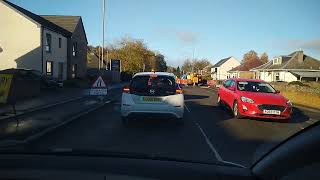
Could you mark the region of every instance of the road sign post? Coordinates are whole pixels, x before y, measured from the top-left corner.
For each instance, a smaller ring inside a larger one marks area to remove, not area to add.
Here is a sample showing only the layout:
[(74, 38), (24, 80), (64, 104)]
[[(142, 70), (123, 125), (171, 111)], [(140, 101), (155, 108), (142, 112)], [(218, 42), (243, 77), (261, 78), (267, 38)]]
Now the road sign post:
[(0, 74), (0, 104), (6, 104), (8, 103), (9, 95), (12, 83), (13, 75), (11, 74)]
[[(13, 114), (16, 116), (15, 100), (14, 95), (11, 91), (12, 91), (13, 81), (13, 74), (0, 74), (0, 104), (7, 104), (11, 105), (13, 110)], [(16, 119), (16, 126), (20, 125), (19, 124), (19, 122), (18, 118), (14, 118)]]

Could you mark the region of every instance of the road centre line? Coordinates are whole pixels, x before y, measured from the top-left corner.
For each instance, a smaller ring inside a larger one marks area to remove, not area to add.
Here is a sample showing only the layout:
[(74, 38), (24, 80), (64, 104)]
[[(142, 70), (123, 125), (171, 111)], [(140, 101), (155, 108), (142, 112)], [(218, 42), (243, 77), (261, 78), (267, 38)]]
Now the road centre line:
[[(211, 142), (208, 137), (205, 133), (203, 129), (201, 128), (200, 124), (193, 120), (194, 124), (197, 126), (205, 140), (210, 149), (214, 154), (217, 160), (224, 163), (237, 166), (244, 168), (245, 168), (245, 167), (239, 164), (233, 163), (228, 161), (224, 161), (216, 149)], [(191, 111), (185, 103), (185, 107), (190, 114), (191, 112)]]
[(214, 153), (216, 158), (217, 158), (218, 161), (223, 161), (223, 160), (220, 155), (214, 147), (207, 136), (204, 132), (200, 125), (196, 122), (194, 122), (200, 131), (203, 137), (204, 137), (207, 144), (210, 148), (213, 153)]
[[(215, 156), (218, 160), (219, 161), (223, 161), (223, 160), (215, 148), (214, 148), (213, 144), (212, 144), (207, 136), (204, 132), (202, 128), (201, 127), (197, 122), (193, 121), (196, 125), (200, 131), (203, 137), (204, 137), (207, 144), (211, 150), (215, 155)], [(191, 112), (187, 105), (185, 103), (185, 106), (188, 112), (191, 113)]]

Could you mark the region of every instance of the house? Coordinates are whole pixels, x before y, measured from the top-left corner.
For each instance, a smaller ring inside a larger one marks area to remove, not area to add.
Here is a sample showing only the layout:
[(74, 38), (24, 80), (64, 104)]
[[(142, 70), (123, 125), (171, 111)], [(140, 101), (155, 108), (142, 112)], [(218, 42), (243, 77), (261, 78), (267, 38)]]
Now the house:
[(81, 78), (86, 75), (87, 47), (87, 40), (81, 16), (40, 16), (5, 0), (0, 0), (0, 21), (1, 25), (0, 32), (0, 45), (1, 49), (0, 54), (0, 70), (11, 68), (22, 68), (38, 70), (49, 77), (56, 78), (63, 80), (74, 78)]
[(230, 57), (222, 59), (215, 64), (211, 69), (211, 78), (214, 80), (224, 80), (228, 78), (227, 76), (227, 72), (233, 68), (238, 66), (240, 65), (239, 61), (238, 61), (233, 57)]
[(260, 66), (264, 63), (258, 59), (253, 59), (255, 60), (248, 61), (228, 71), (227, 76), (227, 78), (248, 78), (252, 79), (256, 78), (255, 75), (255, 73), (250, 71), (253, 68)]
[(283, 81), (287, 82), (296, 81), (306, 80), (311, 81), (318, 81), (320, 76), (320, 61), (307, 55), (305, 55), (303, 51), (296, 51), (288, 55), (275, 57), (272, 60), (265, 64), (252, 69), (250, 71), (255, 72), (256, 78), (261, 79), (268, 82), (275, 81)]

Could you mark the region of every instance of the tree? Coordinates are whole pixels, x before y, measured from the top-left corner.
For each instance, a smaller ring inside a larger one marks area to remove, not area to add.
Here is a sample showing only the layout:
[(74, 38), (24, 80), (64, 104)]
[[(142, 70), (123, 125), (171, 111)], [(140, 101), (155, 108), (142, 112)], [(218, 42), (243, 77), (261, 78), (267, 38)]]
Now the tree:
[(194, 72), (197, 72), (202, 70), (207, 66), (211, 64), (207, 59), (202, 59), (200, 60), (195, 60), (194, 63)]
[(182, 68), (181, 66), (181, 71), (182, 69), (183, 73), (185, 73), (189, 72), (189, 74), (192, 70), (193, 65), (191, 61), (188, 59), (186, 59), (183, 63)]
[[(134, 73), (143, 71), (149, 71), (153, 70), (158, 71), (167, 71), (167, 65), (165, 60), (165, 56), (157, 52), (151, 50), (147, 48), (147, 47), (142, 40), (137, 40), (130, 38), (124, 38), (116, 43), (111, 45), (107, 48), (104, 49), (104, 58), (106, 61), (107, 54), (107, 50), (109, 59), (117, 59), (121, 60), (122, 70), (130, 73)], [(99, 47), (95, 47), (89, 46), (97, 56), (100, 48)]]
[(243, 59), (241, 63), (243, 64), (245, 63), (249, 63), (253, 61), (259, 60), (258, 54), (253, 50), (249, 51), (248, 53), (244, 54), (244, 55)]
[(200, 71), (207, 66), (211, 64), (207, 59), (202, 59), (200, 60), (196, 59), (192, 61), (188, 59), (186, 59), (183, 63), (181, 70), (185, 73), (191, 73), (193, 71), (195, 73), (199, 72)]
[(176, 69), (176, 73), (178, 74), (176, 74), (179, 78), (181, 74), (181, 72), (179, 65)]
[(261, 53), (260, 59), (263, 63), (267, 63), (269, 60), (268, 56), (266, 52), (265, 51), (262, 55)]
[(155, 70), (162, 72), (168, 71), (167, 70), (167, 65), (163, 55), (161, 54), (157, 54), (159, 55), (156, 55), (157, 69)]

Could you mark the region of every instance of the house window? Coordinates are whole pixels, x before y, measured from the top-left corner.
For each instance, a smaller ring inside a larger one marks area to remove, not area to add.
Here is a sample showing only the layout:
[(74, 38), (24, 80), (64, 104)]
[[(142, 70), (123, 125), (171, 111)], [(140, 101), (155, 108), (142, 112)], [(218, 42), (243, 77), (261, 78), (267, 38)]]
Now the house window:
[(214, 72), (217, 72), (218, 70), (218, 68), (216, 67)]
[(52, 76), (53, 74), (53, 62), (51, 61), (47, 61), (46, 64), (46, 75), (48, 76)]
[(62, 46), (62, 45), (61, 42), (62, 44), (62, 39), (60, 37), (59, 40), (59, 48), (63, 47)]
[(73, 44), (72, 50), (72, 54), (74, 57), (77, 56), (77, 44), (75, 41)]
[(275, 76), (275, 81), (280, 81), (280, 73), (278, 72), (276, 72), (274, 76)]
[(273, 59), (273, 64), (276, 65), (280, 65), (282, 62), (282, 58), (280, 57), (276, 58)]
[(51, 53), (51, 42), (52, 38), (51, 34), (47, 33), (46, 35), (45, 50), (47, 53)]
[(72, 67), (72, 77), (74, 80), (77, 76), (77, 64), (73, 64)]

